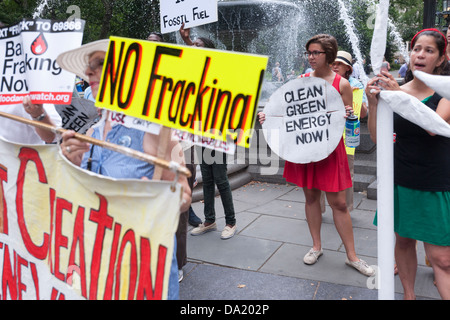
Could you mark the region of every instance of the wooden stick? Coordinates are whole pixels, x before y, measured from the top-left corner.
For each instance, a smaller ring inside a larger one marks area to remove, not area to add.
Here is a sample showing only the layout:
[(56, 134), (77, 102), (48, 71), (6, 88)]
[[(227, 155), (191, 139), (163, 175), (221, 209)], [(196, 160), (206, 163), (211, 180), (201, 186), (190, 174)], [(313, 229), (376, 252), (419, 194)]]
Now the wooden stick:
[[(159, 137), (159, 141), (157, 153), (156, 157), (163, 157), (166, 153), (167, 147), (169, 143), (171, 140), (171, 136), (172, 132), (170, 128), (162, 126), (160, 132)], [(162, 168), (160, 167), (156, 167), (154, 172), (153, 179), (156, 180), (160, 180), (162, 175)]]
[[(188, 177), (192, 176), (190, 172), (187, 168), (176, 163), (167, 161), (133, 149), (121, 146), (77, 133), (75, 133), (75, 138), (85, 142), (105, 148), (110, 150), (115, 151), (134, 158), (162, 167), (165, 169), (173, 171)], [(62, 134), (68, 130), (47, 124), (6, 113), (0, 111), (0, 116), (8, 118), (12, 120), (24, 123), (39, 128)]]

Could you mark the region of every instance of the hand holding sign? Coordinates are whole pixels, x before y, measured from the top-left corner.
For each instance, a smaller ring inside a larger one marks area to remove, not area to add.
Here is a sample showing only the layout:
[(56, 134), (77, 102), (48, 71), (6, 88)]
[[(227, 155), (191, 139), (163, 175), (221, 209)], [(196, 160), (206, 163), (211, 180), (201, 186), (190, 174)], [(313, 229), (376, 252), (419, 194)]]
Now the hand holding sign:
[(282, 158), (294, 163), (305, 163), (316, 162), (324, 159), (335, 150), (342, 136), (345, 123), (345, 109), (341, 96), (334, 87), (323, 79), (312, 77), (307, 77), (291, 81), (278, 89), (270, 98), (264, 109), (265, 119), (263, 126), (265, 137), (272, 150)]
[(215, 22), (218, 20), (217, 0), (165, 0), (160, 2), (160, 9), (161, 31), (163, 33), (167, 33), (175, 31), (178, 31), (183, 24), (188, 28)]
[(81, 44), (84, 27), (84, 20), (69, 21), (47, 20), (39, 19), (33, 20), (25, 19), (18, 24), (8, 27), (0, 28), (0, 64), (3, 71), (0, 84), (0, 105), (16, 104), (21, 102), (28, 94), (34, 104), (50, 103), (55, 104), (69, 104), (72, 96), (74, 81), (74, 75), (63, 71), (55, 61), (58, 54), (65, 50), (77, 47)]

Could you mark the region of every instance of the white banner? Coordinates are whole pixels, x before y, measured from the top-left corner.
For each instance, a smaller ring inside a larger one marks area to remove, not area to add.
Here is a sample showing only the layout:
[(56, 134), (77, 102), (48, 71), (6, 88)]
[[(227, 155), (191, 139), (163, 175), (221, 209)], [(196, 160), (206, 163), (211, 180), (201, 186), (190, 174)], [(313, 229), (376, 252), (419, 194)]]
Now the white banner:
[(140, 180), (119, 180), (97, 175), (74, 166), (61, 155), (57, 145), (31, 146), (18, 145), (0, 140), (0, 184), (3, 188), (4, 201), (3, 215), (3, 232), (0, 236), (0, 281), (3, 285), (0, 289), (0, 299), (24, 300), (71, 299), (166, 299), (174, 244), (174, 235), (177, 229), (182, 190), (180, 184), (174, 184), (175, 190), (171, 190), (172, 182)]

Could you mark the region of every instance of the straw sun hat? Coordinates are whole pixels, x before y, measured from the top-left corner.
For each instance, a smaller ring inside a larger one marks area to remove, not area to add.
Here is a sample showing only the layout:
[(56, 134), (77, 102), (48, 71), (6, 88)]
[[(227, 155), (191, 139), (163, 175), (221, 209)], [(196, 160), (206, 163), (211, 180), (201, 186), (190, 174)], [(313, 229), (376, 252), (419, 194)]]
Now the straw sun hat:
[(340, 62), (350, 67), (353, 72), (352, 62), (352, 58), (351, 54), (345, 51), (338, 51), (337, 54), (337, 58), (336, 56), (335, 62)]
[(71, 72), (75, 74), (84, 80), (88, 81), (88, 77), (85, 73), (86, 67), (88, 63), (89, 55), (97, 51), (107, 51), (109, 42), (109, 39), (104, 39), (85, 44), (75, 49), (67, 51), (62, 53), (57, 57), (56, 61), (61, 68), (67, 71)]

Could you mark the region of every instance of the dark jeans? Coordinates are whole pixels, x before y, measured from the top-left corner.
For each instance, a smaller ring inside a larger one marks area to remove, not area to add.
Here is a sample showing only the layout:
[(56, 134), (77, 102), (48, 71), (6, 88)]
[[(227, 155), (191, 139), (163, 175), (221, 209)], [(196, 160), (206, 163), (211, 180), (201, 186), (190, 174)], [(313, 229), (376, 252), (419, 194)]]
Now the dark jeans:
[[(177, 247), (176, 255), (177, 257), (178, 269), (181, 269), (187, 262), (187, 234), (188, 222), (189, 210), (180, 214), (179, 223), (176, 233)], [(195, 179), (196, 173), (196, 166), (193, 164), (186, 164), (186, 167), (191, 171), (191, 176), (188, 180), (188, 184), (193, 191), (193, 184)]]
[(211, 223), (215, 222), (215, 211), (214, 207), (215, 189), (216, 184), (220, 194), (225, 214), (225, 223), (233, 226), (236, 222), (232, 194), (227, 174), (227, 163), (217, 164), (216, 163), (210, 164), (200, 163), (203, 182), (204, 208), (205, 222)]

